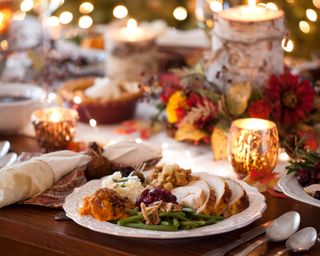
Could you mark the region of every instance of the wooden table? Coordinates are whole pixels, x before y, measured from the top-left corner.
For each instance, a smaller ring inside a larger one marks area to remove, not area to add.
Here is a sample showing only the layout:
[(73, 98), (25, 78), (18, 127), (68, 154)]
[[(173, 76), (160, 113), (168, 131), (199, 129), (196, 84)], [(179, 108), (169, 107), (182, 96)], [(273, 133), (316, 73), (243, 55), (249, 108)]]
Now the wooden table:
[[(313, 226), (320, 232), (320, 208), (314, 207), (289, 199), (284, 199), (274, 198), (266, 194), (267, 203), (268, 207), (261, 218), (252, 224), (242, 229), (225, 234), (200, 238), (172, 240), (161, 240), (124, 238), (97, 233), (82, 227), (71, 221), (58, 222), (53, 219), (58, 210), (49, 209), (42, 207), (13, 205), (0, 209), (0, 256), (11, 256), (22, 255), (43, 256), (74, 255), (81, 256), (120, 255), (201, 255), (209, 250), (226, 244), (233, 241), (242, 233), (258, 225), (275, 218), (284, 213), (291, 210), (297, 211), (301, 214), (302, 220), (301, 227)], [(5, 138), (11, 141), (13, 150), (19, 153), (23, 151), (36, 152), (39, 150), (34, 139), (20, 136)], [(284, 243), (271, 243), (267, 246), (265, 245), (259, 248), (256, 252), (265, 252), (265, 255), (274, 255), (277, 250), (284, 248)], [(320, 242), (308, 252), (300, 255), (320, 255)]]

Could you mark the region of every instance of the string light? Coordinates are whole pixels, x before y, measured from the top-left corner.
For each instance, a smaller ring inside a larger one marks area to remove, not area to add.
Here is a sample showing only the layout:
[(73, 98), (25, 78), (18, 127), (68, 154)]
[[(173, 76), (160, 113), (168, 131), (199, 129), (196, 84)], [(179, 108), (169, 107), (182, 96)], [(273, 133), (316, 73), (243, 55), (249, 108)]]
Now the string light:
[(114, 17), (118, 19), (122, 19), (126, 17), (128, 14), (128, 10), (125, 6), (121, 5), (116, 6), (113, 10), (113, 13)]
[(308, 22), (304, 21), (300, 21), (299, 23), (299, 27), (302, 32), (305, 33), (309, 33), (310, 31), (310, 26)]
[(93, 128), (97, 126), (97, 123), (95, 119), (90, 119), (89, 121), (89, 125)]
[(46, 24), (49, 26), (54, 27), (59, 25), (59, 18), (56, 16), (51, 16), (47, 19)]
[(282, 41), (282, 47), (284, 51), (288, 52), (292, 52), (294, 49), (294, 45), (293, 41), (289, 39), (290, 40), (284, 39)]
[(210, 9), (215, 12), (221, 12), (223, 10), (223, 6), (221, 2), (216, 0), (214, 2), (213, 0), (210, 4)]
[(26, 16), (26, 13), (22, 11), (16, 11), (13, 15), (13, 20), (20, 21), (24, 20)]
[(286, 0), (287, 2), (291, 4), (295, 3), (295, 0)]
[(73, 17), (73, 14), (72, 13), (68, 11), (65, 11), (61, 13), (59, 17), (59, 20), (61, 24), (68, 24), (72, 21)]
[(87, 14), (91, 13), (94, 9), (94, 5), (92, 3), (88, 2), (83, 2), (79, 7), (79, 12), (82, 14)]
[(20, 5), (20, 7), (21, 11), (26, 12), (30, 11), (33, 8), (34, 4), (33, 0), (23, 0)]
[(272, 2), (268, 2), (266, 5), (266, 9), (267, 8), (271, 10), (277, 11), (278, 9), (277, 5), (276, 4)]
[(320, 8), (320, 0), (313, 0), (313, 4), (316, 8)]
[(187, 18), (188, 14), (186, 8), (185, 8), (181, 6), (177, 7), (176, 7), (173, 12), (173, 14), (174, 18), (180, 21), (185, 20)]
[(83, 29), (86, 29), (92, 26), (93, 22), (92, 18), (90, 16), (86, 15), (82, 16), (81, 16), (78, 22), (79, 27)]
[(311, 9), (307, 9), (306, 11), (306, 15), (309, 20), (314, 22), (317, 21), (317, 14), (315, 10)]
[(82, 100), (80, 96), (75, 96), (73, 99), (73, 100), (75, 104), (79, 104), (83, 101)]

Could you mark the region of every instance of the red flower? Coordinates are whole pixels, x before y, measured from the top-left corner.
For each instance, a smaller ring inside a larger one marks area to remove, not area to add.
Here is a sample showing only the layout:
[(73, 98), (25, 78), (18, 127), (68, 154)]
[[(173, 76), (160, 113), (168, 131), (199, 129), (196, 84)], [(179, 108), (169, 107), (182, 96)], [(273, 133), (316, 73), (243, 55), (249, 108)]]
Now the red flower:
[(179, 122), (183, 121), (182, 120), (185, 116), (187, 112), (185, 108), (181, 107), (180, 107), (176, 109), (176, 113), (178, 121)]
[(189, 107), (199, 106), (197, 105), (202, 104), (202, 100), (200, 96), (197, 94), (193, 92), (191, 92), (189, 98), (188, 96), (187, 103)]
[(255, 100), (257, 101), (253, 101), (250, 106), (248, 111), (249, 117), (255, 118), (268, 119), (270, 115), (271, 109), (270, 110), (270, 105), (263, 100)]
[(176, 91), (180, 89), (180, 80), (177, 74), (173, 73), (164, 73), (160, 76), (159, 81), (159, 83), (163, 90), (160, 96), (163, 103), (167, 103), (171, 95)]
[(286, 124), (293, 124), (306, 119), (307, 113), (311, 111), (314, 103), (315, 91), (311, 85), (310, 81), (306, 80), (301, 80), (299, 76), (296, 76), (290, 73), (285, 73), (279, 76), (273, 75), (270, 78), (269, 83), (266, 89), (266, 96), (271, 106), (271, 114), (274, 119), (279, 122)]

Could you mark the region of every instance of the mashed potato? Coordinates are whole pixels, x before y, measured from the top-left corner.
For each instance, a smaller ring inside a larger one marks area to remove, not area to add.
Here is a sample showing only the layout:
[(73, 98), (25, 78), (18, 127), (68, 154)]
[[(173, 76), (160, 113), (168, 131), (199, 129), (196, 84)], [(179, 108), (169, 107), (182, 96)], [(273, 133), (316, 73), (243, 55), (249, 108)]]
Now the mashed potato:
[(119, 172), (115, 172), (114, 174), (107, 177), (102, 180), (102, 184), (101, 187), (103, 188), (107, 188), (115, 190), (120, 196), (124, 197), (128, 197), (130, 201), (132, 201), (134, 204), (137, 198), (142, 192), (145, 189), (141, 183), (140, 179), (136, 176), (132, 176), (130, 175), (127, 177), (122, 177), (121, 173)]

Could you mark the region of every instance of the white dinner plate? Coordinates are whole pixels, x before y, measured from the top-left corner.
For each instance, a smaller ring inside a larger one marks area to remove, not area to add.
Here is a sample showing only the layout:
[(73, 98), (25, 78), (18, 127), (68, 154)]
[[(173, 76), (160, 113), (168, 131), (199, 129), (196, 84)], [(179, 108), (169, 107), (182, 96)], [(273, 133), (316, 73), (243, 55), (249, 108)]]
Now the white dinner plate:
[(294, 172), (290, 174), (286, 175), (281, 178), (278, 183), (279, 187), (282, 189), (283, 193), (289, 197), (307, 204), (315, 206), (320, 207), (320, 200), (316, 199), (309, 195), (304, 191), (302, 186), (298, 183), (298, 182)]
[(240, 181), (241, 184), (247, 192), (250, 203), (249, 207), (240, 213), (233, 216), (227, 219), (212, 225), (194, 229), (192, 230), (185, 230), (169, 232), (167, 231), (156, 231), (130, 228), (121, 226), (105, 221), (99, 221), (89, 216), (81, 216), (78, 212), (79, 207), (82, 206), (82, 201), (84, 196), (92, 194), (101, 187), (101, 180), (92, 180), (80, 187), (75, 189), (66, 199), (63, 207), (68, 217), (80, 225), (89, 229), (99, 232), (111, 235), (127, 237), (162, 239), (174, 239), (192, 237), (197, 237), (213, 235), (225, 233), (248, 225), (257, 219), (259, 219), (266, 208), (265, 197), (256, 190), (258, 189), (251, 187), (245, 183)]
[(101, 187), (101, 180), (93, 180), (76, 189), (66, 199), (63, 207), (67, 216), (80, 225), (89, 229), (99, 232), (107, 234), (125, 237), (161, 239), (172, 239), (196, 237), (206, 236), (220, 234), (238, 229), (248, 225), (257, 219), (259, 219), (266, 208), (265, 197), (254, 188), (241, 181), (240, 182), (246, 191), (248, 195), (250, 203), (249, 207), (240, 213), (215, 224), (198, 228), (192, 230), (170, 231), (155, 231), (130, 228), (121, 226), (108, 222), (99, 221), (89, 216), (80, 216), (78, 210), (82, 203), (84, 196), (92, 194)]

